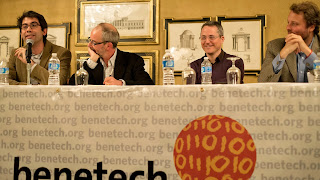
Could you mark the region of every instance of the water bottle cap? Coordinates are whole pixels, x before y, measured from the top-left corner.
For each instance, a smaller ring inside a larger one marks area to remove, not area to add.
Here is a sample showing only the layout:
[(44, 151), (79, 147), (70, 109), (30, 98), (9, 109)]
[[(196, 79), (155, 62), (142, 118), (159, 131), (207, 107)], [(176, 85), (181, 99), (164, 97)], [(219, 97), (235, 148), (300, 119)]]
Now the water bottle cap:
[(52, 53), (52, 57), (57, 57), (57, 53)]
[(204, 57), (204, 60), (208, 60), (208, 57)]

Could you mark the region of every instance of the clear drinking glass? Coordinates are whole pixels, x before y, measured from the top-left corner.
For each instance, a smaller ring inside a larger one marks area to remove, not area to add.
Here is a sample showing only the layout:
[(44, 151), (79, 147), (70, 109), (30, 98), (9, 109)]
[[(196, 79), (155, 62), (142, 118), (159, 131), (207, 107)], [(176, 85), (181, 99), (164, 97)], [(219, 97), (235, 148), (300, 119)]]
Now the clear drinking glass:
[(235, 66), (235, 61), (241, 58), (237, 57), (228, 57), (227, 59), (232, 61), (232, 66), (228, 69), (226, 73), (227, 79), (227, 83), (230, 84), (240, 84), (241, 73), (240, 69)]
[(194, 61), (194, 57), (191, 55), (187, 60), (187, 67), (183, 70), (182, 75), (182, 84), (185, 85), (191, 84), (195, 84), (196, 76), (196, 72), (191, 68), (190, 64), (193, 59)]
[(89, 74), (88, 73), (83, 67), (83, 63), (87, 60), (85, 59), (77, 59), (77, 63), (78, 61), (80, 66), (79, 70), (76, 71), (75, 76), (75, 85), (88, 85)]

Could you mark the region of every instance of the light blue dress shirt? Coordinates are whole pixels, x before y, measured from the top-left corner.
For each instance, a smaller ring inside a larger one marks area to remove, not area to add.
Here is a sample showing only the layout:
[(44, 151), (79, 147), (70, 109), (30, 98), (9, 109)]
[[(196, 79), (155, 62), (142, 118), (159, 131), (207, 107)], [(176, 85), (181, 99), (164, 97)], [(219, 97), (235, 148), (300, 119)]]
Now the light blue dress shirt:
[[(307, 59), (306, 56), (303, 52), (301, 52), (296, 55), (297, 63), (297, 82), (308, 82), (307, 75), (308, 69), (311, 70), (313, 69), (313, 62), (317, 57), (315, 53), (313, 51), (311, 54)], [(281, 59), (280, 56), (280, 52), (274, 59), (272, 63), (273, 65), (274, 73), (276, 74), (282, 69), (285, 62), (285, 59)], [(314, 36), (309, 46), (310, 50), (311, 48), (314, 40)]]

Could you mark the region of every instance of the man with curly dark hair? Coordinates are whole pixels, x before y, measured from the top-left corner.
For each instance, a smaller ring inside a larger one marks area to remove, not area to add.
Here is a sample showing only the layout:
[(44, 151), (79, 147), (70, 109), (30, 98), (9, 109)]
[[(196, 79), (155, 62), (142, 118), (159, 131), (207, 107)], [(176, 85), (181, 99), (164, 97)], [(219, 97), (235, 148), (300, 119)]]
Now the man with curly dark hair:
[(315, 3), (311, 2), (303, 2), (298, 4), (292, 4), (290, 8), (290, 12), (288, 16), (288, 25), (286, 27), (288, 34), (285, 38), (275, 39), (268, 43), (267, 47), (266, 56), (263, 63), (260, 75), (258, 79), (259, 82), (308, 82), (307, 76), (307, 72), (313, 69), (313, 63), (317, 56), (317, 52), (320, 52), (320, 41), (319, 36), (320, 14), (319, 9)]
[[(17, 24), (20, 30), (21, 36), (25, 43), (25, 45), (27, 40), (31, 40), (33, 43), (32, 47), (31, 66), (31, 75), (30, 73), (31, 84), (36, 85), (48, 85), (48, 79), (49, 75), (48, 68), (49, 60), (53, 53), (57, 53), (57, 55), (60, 61), (60, 73), (59, 77), (61, 85), (66, 84), (69, 77), (70, 71), (71, 52), (67, 49), (60, 46), (54, 44), (47, 40), (47, 34), (48, 26), (46, 21), (44, 17), (40, 14), (36, 12), (32, 11), (27, 11), (22, 14), (22, 16), (18, 17)], [(26, 46), (12, 50), (9, 61), (9, 85), (27, 85), (27, 69), (26, 50)]]

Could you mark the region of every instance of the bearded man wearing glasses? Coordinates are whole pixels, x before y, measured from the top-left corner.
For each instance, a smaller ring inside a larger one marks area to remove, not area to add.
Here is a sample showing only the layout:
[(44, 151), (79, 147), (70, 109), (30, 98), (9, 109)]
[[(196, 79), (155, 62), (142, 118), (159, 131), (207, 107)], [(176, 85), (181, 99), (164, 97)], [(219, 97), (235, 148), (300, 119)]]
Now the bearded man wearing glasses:
[[(90, 57), (84, 64), (84, 68), (89, 74), (89, 80), (88, 84), (95, 85), (117, 85), (121, 86), (128, 85), (154, 85), (154, 83), (144, 68), (144, 59), (136, 54), (122, 51), (117, 48), (120, 36), (116, 28), (112, 25), (108, 23), (100, 23), (92, 30), (89, 38), (88, 39), (88, 52)], [(74, 75), (70, 79), (69, 84), (72, 85), (75, 83)]]
[[(201, 64), (204, 60), (204, 57), (208, 57), (208, 58), (212, 65), (212, 84), (226, 84), (227, 82), (226, 71), (232, 66), (232, 62), (226, 58), (231, 57), (235, 56), (228, 54), (222, 50), (222, 45), (224, 41), (224, 32), (222, 27), (220, 23), (215, 21), (208, 21), (202, 25), (200, 37), (202, 49), (205, 51), (205, 56), (191, 63), (191, 68), (195, 69), (196, 75), (196, 84), (201, 84)], [(241, 78), (240, 82), (243, 83), (244, 71), (244, 64), (241, 58), (235, 61), (235, 65), (240, 69), (241, 73)]]
[[(26, 45), (27, 38), (33, 41), (32, 49), (31, 62), (31, 84), (36, 85), (38, 84), (43, 85), (47, 85), (49, 76), (48, 69), (48, 63), (52, 53), (56, 53), (60, 61), (60, 84), (67, 84), (67, 80), (69, 79), (70, 72), (71, 52), (67, 49), (53, 44), (46, 39), (47, 35), (48, 26), (46, 21), (44, 17), (40, 14), (33, 11), (27, 11), (29, 12), (24, 12), (22, 16), (18, 18), (17, 24), (20, 30), (21, 36)], [(23, 85), (27, 84), (27, 69), (26, 50), (26, 46), (12, 50), (9, 61), (9, 85)]]

